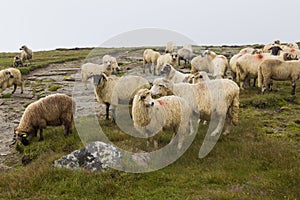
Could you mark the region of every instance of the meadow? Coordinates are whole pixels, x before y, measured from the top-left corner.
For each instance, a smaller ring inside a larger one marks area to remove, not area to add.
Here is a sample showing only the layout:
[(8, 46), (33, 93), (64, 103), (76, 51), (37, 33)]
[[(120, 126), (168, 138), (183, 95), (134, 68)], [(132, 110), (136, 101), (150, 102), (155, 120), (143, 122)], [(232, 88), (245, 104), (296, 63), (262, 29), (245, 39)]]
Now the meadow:
[[(63, 128), (47, 128), (44, 132), (45, 141), (37, 142), (38, 137), (29, 147), (24, 147), (24, 152), (15, 154), (21, 160), (23, 154), (29, 153), (33, 160), (30, 164), (23, 166), (21, 162), (13, 163), (8, 161), (3, 163), (14, 168), (1, 173), (0, 180), (0, 199), (155, 199), (300, 199), (300, 186), (300, 88), (296, 88), (296, 96), (290, 96), (291, 86), (290, 82), (274, 82), (272, 92), (261, 95), (258, 88), (250, 88), (240, 92), (239, 126), (233, 127), (229, 135), (222, 135), (213, 150), (203, 159), (198, 158), (198, 154), (207, 130), (208, 126), (200, 124), (196, 137), (189, 149), (175, 162), (164, 168), (153, 172), (136, 174), (119, 171), (112, 169), (103, 172), (75, 171), (53, 168), (53, 161), (81, 147), (82, 143), (76, 131), (71, 135), (65, 138), (63, 134)], [(33, 62), (28, 66), (21, 68), (23, 74), (29, 74), (37, 68), (42, 68), (54, 63), (66, 63), (70, 61), (85, 59), (92, 49), (60, 49), (48, 51), (35, 52)], [(100, 120), (99, 122), (103, 130), (114, 144), (122, 148), (130, 148), (130, 144), (134, 143), (142, 148), (145, 144), (144, 140), (133, 138), (125, 134), (111, 121)], [(10, 66), (15, 53), (0, 53), (0, 66), (4, 68)], [(243, 47), (209, 47), (218, 52), (234, 52)], [(162, 133), (158, 136), (160, 148), (169, 143), (169, 138)], [(132, 56), (141, 55), (142, 49), (134, 50)], [(103, 49), (102, 53), (113, 53), (116, 49)], [(124, 66), (129, 65), (124, 60)]]

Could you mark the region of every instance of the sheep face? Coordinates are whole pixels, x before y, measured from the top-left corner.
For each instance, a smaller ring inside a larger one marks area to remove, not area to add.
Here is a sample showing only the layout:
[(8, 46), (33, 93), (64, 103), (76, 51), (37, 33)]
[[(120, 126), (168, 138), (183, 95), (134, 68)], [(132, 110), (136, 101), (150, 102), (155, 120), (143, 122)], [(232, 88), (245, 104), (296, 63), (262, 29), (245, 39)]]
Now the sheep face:
[(96, 85), (96, 87), (100, 86), (104, 84), (104, 81), (106, 81), (106, 76), (103, 74), (99, 75), (93, 75), (93, 82), (95, 87)]
[(28, 48), (26, 47), (28, 46), (24, 45), (22, 46), (21, 46), (19, 50), (24, 50)]
[(170, 88), (170, 82), (168, 80), (164, 79), (161, 79), (154, 81), (153, 86), (152, 86), (150, 91), (152, 95), (159, 95), (166, 96), (172, 93), (169, 88)]
[(145, 107), (155, 106), (154, 105), (154, 100), (152, 98), (150, 90), (146, 89), (144, 89), (140, 90), (137, 94), (138, 98), (139, 96), (139, 101), (145, 105)]
[(178, 54), (175, 52), (174, 51), (171, 55), (173, 63), (174, 61), (175, 63), (178, 57)]
[(160, 72), (160, 75), (168, 75), (171, 71), (171, 66), (167, 64), (167, 65), (162, 68)]
[(29, 133), (23, 132), (21, 132), (15, 131), (15, 136), (17, 139), (17, 140), (21, 141), (21, 142), (24, 146), (28, 146), (30, 143), (30, 139), (28, 138), (31, 138)]

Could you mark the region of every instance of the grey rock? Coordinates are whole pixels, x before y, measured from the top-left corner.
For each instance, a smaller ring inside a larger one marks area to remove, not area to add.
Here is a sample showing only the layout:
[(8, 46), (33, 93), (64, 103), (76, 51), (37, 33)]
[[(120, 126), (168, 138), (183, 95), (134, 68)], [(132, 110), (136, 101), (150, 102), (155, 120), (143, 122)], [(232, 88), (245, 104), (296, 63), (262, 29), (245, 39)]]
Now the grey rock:
[(120, 164), (121, 157), (121, 153), (117, 149), (117, 148), (112, 145), (108, 144), (98, 141), (91, 143), (85, 147), (81, 149), (74, 151), (58, 160), (54, 161), (53, 167), (61, 168), (65, 168), (69, 169), (74, 170), (84, 169), (92, 171), (102, 171), (107, 169), (113, 166)]

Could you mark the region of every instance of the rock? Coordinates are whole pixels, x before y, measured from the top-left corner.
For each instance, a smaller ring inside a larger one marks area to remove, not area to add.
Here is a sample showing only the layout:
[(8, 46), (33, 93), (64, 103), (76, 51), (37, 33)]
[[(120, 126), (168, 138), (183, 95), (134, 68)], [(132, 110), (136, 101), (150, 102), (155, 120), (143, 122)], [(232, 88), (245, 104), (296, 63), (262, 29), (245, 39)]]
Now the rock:
[(102, 171), (107, 169), (112, 166), (119, 164), (121, 159), (121, 153), (117, 149), (117, 148), (112, 145), (108, 144), (98, 141), (91, 143), (85, 147), (81, 149), (74, 151), (68, 155), (62, 157), (61, 159), (54, 161), (53, 167), (61, 168), (65, 168), (69, 169), (74, 170), (84, 169), (94, 171)]

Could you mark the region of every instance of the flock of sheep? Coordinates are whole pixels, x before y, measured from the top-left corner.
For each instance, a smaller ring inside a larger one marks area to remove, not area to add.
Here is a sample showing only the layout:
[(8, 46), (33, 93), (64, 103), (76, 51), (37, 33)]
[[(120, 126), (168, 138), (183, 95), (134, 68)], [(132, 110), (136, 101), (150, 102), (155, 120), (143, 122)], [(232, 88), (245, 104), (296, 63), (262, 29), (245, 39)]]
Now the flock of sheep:
[[(263, 94), (267, 89), (272, 90), (272, 80), (290, 80), (292, 84), (292, 95), (295, 95), (296, 81), (300, 76), (300, 63), (298, 59), (300, 52), (298, 45), (294, 43), (283, 45), (278, 41), (265, 45), (264, 49), (244, 48), (237, 54), (231, 57), (230, 61), (223, 55), (218, 55), (210, 50), (205, 50), (199, 56), (194, 53), (191, 45), (186, 45), (180, 49), (172, 42), (168, 43), (164, 52), (160, 53), (152, 49), (145, 49), (143, 55), (143, 74), (147, 68), (150, 73), (158, 77), (151, 83), (141, 76), (131, 75), (121, 77), (113, 75), (121, 69), (116, 58), (109, 55), (104, 55), (102, 64), (86, 63), (81, 66), (81, 76), (83, 84), (87, 89), (87, 80), (92, 77), (94, 92), (99, 103), (106, 105), (106, 119), (109, 119), (110, 106), (114, 123), (116, 119), (115, 110), (122, 104), (130, 104), (130, 116), (137, 131), (149, 137), (164, 129), (168, 129), (179, 135), (176, 148), (181, 149), (185, 138), (192, 132), (192, 118), (196, 116), (199, 121), (205, 121), (216, 120), (216, 126), (210, 135), (215, 136), (222, 133), (224, 123), (225, 125), (223, 133), (226, 134), (230, 132), (230, 126), (238, 124), (239, 100), (240, 89), (244, 89), (250, 86), (250, 79), (254, 79), (254, 85), (258, 77), (258, 84)], [(41, 99), (27, 107), (15, 132), (15, 138), (21, 141), (24, 145), (28, 145), (32, 137), (36, 137), (39, 130), (40, 140), (43, 140), (42, 130), (48, 125), (53, 126), (65, 125), (65, 136), (71, 132), (73, 125), (74, 102), (71, 97), (61, 94), (55, 94)], [(0, 92), (14, 84), (14, 92), (19, 84), (23, 93), (23, 84), (20, 71), (15, 68), (11, 68), (0, 71)], [(14, 59), (14, 66), (22, 66), (25, 60), (32, 58), (32, 51), (25, 46), (21, 46), (25, 55), (21, 53), (20, 57)], [(184, 73), (180, 71), (182, 59), (184, 63), (184, 68), (188, 68), (188, 64), (192, 65), (189, 73)], [(156, 140), (153, 145), (157, 146)], [(20, 61), (22, 64), (15, 64)]]

